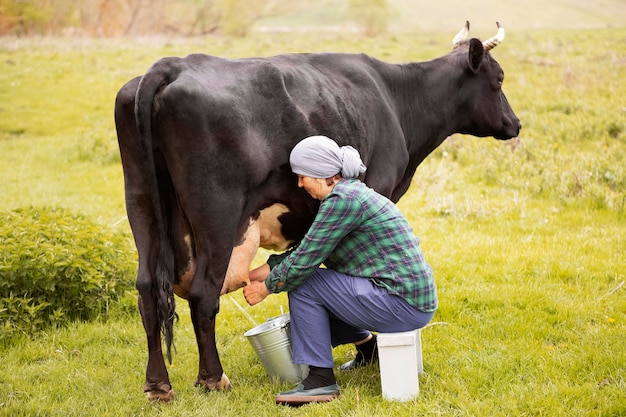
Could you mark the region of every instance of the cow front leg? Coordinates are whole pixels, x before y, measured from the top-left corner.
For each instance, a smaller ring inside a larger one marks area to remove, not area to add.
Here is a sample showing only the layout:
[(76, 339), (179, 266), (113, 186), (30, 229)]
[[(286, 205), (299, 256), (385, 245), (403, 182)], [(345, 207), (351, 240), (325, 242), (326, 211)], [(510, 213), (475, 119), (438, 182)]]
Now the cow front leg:
[(149, 400), (154, 401), (170, 402), (174, 397), (174, 393), (169, 378), (163, 355), (161, 339), (161, 332), (158, 320), (156, 305), (156, 301), (149, 279), (147, 282), (141, 279), (141, 272), (137, 280), (137, 288), (139, 293), (138, 304), (144, 328), (146, 333), (148, 346), (148, 361), (146, 369), (146, 381), (144, 386), (144, 390)]
[[(192, 321), (195, 331), (199, 355), (199, 368), (198, 375), (195, 385), (211, 391), (231, 388), (231, 383), (223, 371), (216, 344), (215, 330), (216, 318), (219, 308), (220, 286), (216, 286), (214, 281), (210, 279), (205, 279), (205, 274), (196, 274), (192, 283), (189, 300)], [(198, 271), (203, 271), (206, 267), (198, 261)]]

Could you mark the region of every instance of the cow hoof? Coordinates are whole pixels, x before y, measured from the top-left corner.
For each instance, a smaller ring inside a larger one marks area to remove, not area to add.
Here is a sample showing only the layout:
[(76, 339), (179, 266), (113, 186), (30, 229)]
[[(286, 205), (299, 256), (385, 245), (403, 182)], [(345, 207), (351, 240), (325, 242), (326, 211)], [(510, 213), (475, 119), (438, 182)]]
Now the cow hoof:
[(231, 389), (232, 386), (226, 374), (222, 374), (222, 376), (220, 380), (216, 382), (215, 381), (211, 381), (198, 379), (195, 385), (203, 388), (208, 391), (215, 391), (220, 390)]
[(174, 393), (173, 389), (166, 390), (154, 389), (156, 390), (145, 391), (147, 397), (150, 401), (167, 403), (174, 399)]

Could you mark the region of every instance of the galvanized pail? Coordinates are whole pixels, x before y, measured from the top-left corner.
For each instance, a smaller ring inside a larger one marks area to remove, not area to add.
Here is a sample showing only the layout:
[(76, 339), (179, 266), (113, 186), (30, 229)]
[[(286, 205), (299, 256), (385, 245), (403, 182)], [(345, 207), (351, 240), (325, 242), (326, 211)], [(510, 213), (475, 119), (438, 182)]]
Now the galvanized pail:
[(294, 364), (292, 360), (292, 355), (289, 313), (274, 318), (268, 319), (267, 322), (257, 326), (247, 331), (244, 335), (252, 346), (260, 360), (267, 374), (272, 378), (277, 378), (285, 382), (298, 382), (304, 379), (308, 373), (308, 366)]

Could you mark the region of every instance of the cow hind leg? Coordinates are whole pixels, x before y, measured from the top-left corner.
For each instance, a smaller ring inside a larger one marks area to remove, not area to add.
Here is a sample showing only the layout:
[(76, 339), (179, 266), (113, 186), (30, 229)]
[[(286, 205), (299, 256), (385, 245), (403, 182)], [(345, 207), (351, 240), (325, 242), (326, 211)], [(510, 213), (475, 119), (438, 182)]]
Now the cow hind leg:
[(143, 325), (146, 333), (148, 345), (148, 364), (146, 368), (146, 381), (144, 387), (144, 392), (150, 401), (170, 402), (174, 397), (174, 392), (171, 385), (163, 356), (160, 327), (159, 325), (156, 304), (156, 300), (152, 291), (152, 286), (149, 280), (142, 279), (143, 274), (140, 269), (137, 281), (137, 286), (139, 294), (138, 303)]
[(153, 211), (149, 186), (144, 182), (145, 174), (142, 153), (137, 134), (134, 112), (136, 91), (141, 77), (137, 77), (126, 84), (117, 94), (115, 108), (115, 120), (124, 174), (125, 188), (125, 198), (128, 216), (139, 255), (139, 266), (136, 283), (138, 294), (138, 304), (148, 343), (148, 360), (144, 390), (149, 399), (166, 402), (172, 400), (174, 396), (163, 357), (157, 308), (157, 302), (153, 284), (155, 279), (150, 271), (154, 271), (158, 249), (155, 244), (158, 236), (153, 228)]

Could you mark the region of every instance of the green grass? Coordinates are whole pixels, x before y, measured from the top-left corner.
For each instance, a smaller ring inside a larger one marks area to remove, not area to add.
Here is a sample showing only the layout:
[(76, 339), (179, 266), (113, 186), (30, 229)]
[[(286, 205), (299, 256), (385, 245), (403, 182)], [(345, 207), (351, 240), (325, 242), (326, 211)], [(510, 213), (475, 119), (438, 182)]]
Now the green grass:
[[(231, 392), (206, 393), (193, 387), (197, 369), (197, 351), (186, 304), (179, 299), (180, 322), (175, 327), (177, 350), (170, 372), (177, 398), (171, 405), (148, 403), (142, 394), (147, 351), (139, 314), (125, 314), (136, 294), (129, 294), (120, 309), (98, 321), (48, 331), (31, 340), (24, 337), (0, 344), (0, 416), (240, 416), (244, 415), (369, 416), (626, 416), (626, 288), (619, 285), (626, 280), (626, 173), (626, 110), (623, 99), (626, 94), (626, 30), (508, 32), (505, 42), (492, 52), (505, 70), (505, 93), (524, 126), (519, 139), (507, 142), (455, 135), (419, 167), (412, 187), (399, 205), (412, 223), (436, 275), (441, 304), (433, 325), (423, 331), (425, 375), (420, 378), (420, 398), (404, 404), (382, 400), (377, 368), (338, 374), (343, 398), (329, 404), (290, 409), (273, 405), (273, 394), (291, 386), (268, 380), (244, 334), (252, 325), (234, 303), (246, 306), (241, 293), (223, 297), (218, 329), (220, 355), (234, 388)], [(130, 233), (125, 216), (122, 178), (112, 116), (116, 89), (163, 55), (182, 55), (198, 51), (232, 57), (299, 51), (362, 51), (392, 62), (430, 59), (448, 52), (452, 33), (393, 34), (373, 41), (338, 35), (260, 35), (253, 39), (129, 40), (0, 40), (0, 210), (33, 205), (59, 205), (92, 217), (104, 227)], [(258, 323), (287, 310), (286, 296), (281, 295), (247, 310)], [(350, 346), (335, 349), (336, 364), (351, 358)], [(255, 262), (261, 263), (267, 253), (263, 250)]]

